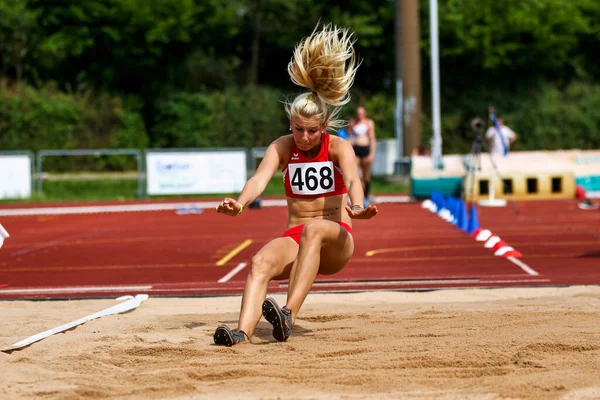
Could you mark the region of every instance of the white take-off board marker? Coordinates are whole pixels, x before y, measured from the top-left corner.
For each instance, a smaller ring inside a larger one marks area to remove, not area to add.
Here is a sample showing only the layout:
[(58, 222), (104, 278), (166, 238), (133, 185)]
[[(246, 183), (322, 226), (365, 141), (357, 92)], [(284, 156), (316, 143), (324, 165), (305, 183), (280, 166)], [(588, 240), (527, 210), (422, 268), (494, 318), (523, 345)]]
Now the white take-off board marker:
[(121, 303), (98, 312), (63, 325), (43, 332), (32, 336), (14, 344), (7, 348), (0, 350), (4, 352), (10, 352), (30, 345), (55, 334), (71, 329), (88, 321), (110, 315), (123, 313), (135, 309), (144, 301), (149, 298), (147, 294), (139, 294), (134, 297), (132, 296), (125, 296), (117, 298), (117, 301), (123, 301)]
[(10, 236), (4, 227), (0, 224), (0, 248), (2, 247), (4, 240), (5, 239), (9, 237), (11, 237)]

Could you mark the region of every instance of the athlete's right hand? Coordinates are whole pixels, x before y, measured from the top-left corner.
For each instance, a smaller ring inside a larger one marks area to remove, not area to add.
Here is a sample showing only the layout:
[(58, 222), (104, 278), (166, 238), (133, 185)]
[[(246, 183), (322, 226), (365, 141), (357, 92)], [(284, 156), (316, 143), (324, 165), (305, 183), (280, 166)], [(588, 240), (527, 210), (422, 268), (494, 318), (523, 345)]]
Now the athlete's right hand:
[(242, 204), (238, 202), (234, 199), (229, 198), (225, 198), (217, 207), (217, 212), (225, 214), (231, 216), (237, 216), (240, 212), (242, 208)]
[(365, 208), (359, 205), (354, 205), (352, 208), (346, 205), (346, 209), (350, 218), (355, 219), (369, 219), (374, 217), (379, 212), (376, 206), (371, 204)]

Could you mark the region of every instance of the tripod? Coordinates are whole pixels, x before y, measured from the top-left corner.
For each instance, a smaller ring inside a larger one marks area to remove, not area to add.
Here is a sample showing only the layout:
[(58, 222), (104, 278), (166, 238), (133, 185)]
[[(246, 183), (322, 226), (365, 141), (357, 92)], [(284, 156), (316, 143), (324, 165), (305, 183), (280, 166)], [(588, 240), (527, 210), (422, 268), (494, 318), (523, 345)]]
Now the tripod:
[[(498, 169), (493, 157), (487, 148), (487, 144), (483, 135), (483, 125), (480, 119), (476, 118), (472, 124), (473, 129), (476, 135), (472, 145), (469, 162), (466, 174), (463, 181), (461, 197), (467, 204), (467, 190), (469, 190), (471, 203), (474, 203), (475, 191), (476, 173), (481, 170), (481, 157), (482, 149), (488, 153), (489, 157), (495, 173), (499, 179), (503, 184), (504, 193), (512, 193), (512, 189), (508, 186), (508, 182), (504, 180)], [(493, 206), (501, 206), (505, 205), (505, 201), (489, 200), (486, 205)], [(516, 214), (519, 214), (519, 210), (511, 194), (509, 200)], [(494, 187), (492, 182), (488, 190), (493, 200), (494, 194)], [(470, 183), (470, 188), (466, 188), (466, 183)]]

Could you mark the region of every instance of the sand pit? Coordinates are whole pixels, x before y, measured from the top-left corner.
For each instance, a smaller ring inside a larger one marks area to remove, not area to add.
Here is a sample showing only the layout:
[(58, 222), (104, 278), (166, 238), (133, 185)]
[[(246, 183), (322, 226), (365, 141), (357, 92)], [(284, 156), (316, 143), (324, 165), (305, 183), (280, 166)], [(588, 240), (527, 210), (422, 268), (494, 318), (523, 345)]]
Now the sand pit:
[[(212, 344), (213, 329), (223, 322), (235, 326), (240, 297), (206, 298), (150, 298), (131, 313), (91, 321), (71, 331), (53, 336), (20, 351), (0, 354), (0, 399), (39, 398), (46, 399), (109, 398), (139, 399), (158, 398), (251, 398), (354, 399), (371, 398), (406, 399), (600, 399), (600, 286), (566, 288), (451, 290), (422, 293), (379, 292), (348, 294), (310, 294), (292, 337), (287, 343), (275, 343), (271, 337), (269, 325), (262, 319), (252, 343), (229, 348), (217, 347)], [(0, 347), (5, 347), (26, 337), (114, 305), (114, 300), (84, 300), (80, 301), (0, 302)]]

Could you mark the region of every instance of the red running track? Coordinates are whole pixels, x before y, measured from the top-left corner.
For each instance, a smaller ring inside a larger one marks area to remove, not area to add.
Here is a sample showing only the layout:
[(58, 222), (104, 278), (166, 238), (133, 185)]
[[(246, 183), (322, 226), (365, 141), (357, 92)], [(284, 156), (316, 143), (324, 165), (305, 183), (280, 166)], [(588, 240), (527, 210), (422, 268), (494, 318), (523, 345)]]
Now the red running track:
[[(225, 217), (208, 208), (201, 214), (177, 215), (174, 211), (2, 217), (1, 223), (11, 234), (0, 251), (0, 299), (69, 298), (101, 297), (140, 293), (169, 296), (238, 294), (242, 292), (248, 265), (224, 283), (217, 282), (242, 263), (249, 264), (252, 256), (264, 244), (283, 233), (287, 216), (286, 207), (274, 207), (248, 211), (236, 218)], [(600, 284), (600, 249), (599, 212), (578, 210), (575, 201), (519, 202), (520, 213), (516, 215), (512, 208), (479, 208), (479, 219), (483, 228), (488, 228), (524, 255), (520, 260), (538, 275), (533, 275), (506, 258), (494, 256), (493, 251), (436, 215), (422, 208), (419, 203), (379, 205), (380, 213), (374, 220), (354, 222), (355, 255), (346, 268), (335, 276), (318, 277), (313, 291), (400, 290), (424, 290), (447, 288)], [(219, 267), (215, 264), (244, 243), (250, 244)], [(269, 292), (286, 291), (286, 282), (271, 282)]]

